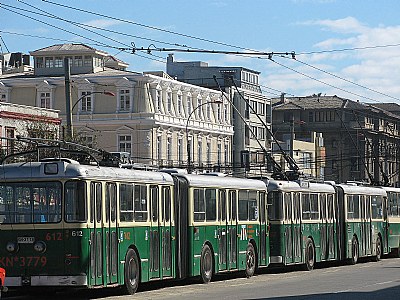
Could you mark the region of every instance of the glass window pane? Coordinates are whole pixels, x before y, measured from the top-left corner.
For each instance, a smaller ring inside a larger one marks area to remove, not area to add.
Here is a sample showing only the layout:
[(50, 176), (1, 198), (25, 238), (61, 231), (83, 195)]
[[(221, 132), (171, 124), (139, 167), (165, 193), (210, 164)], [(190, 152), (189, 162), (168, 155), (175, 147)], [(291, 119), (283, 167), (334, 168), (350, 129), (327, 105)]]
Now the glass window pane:
[(204, 221), (205, 219), (205, 211), (204, 194), (204, 190), (202, 189), (194, 189), (194, 200), (193, 198), (194, 204), (194, 221)]
[(206, 210), (206, 220), (209, 221), (215, 221), (216, 219), (216, 190), (214, 189), (207, 189), (205, 190)]
[(65, 184), (65, 220), (68, 222), (83, 222), (87, 220), (86, 203), (86, 183), (81, 181), (70, 181)]
[(129, 222), (133, 221), (134, 217), (133, 200), (133, 185), (131, 184), (121, 184), (119, 188), (120, 206), (120, 220), (123, 222)]

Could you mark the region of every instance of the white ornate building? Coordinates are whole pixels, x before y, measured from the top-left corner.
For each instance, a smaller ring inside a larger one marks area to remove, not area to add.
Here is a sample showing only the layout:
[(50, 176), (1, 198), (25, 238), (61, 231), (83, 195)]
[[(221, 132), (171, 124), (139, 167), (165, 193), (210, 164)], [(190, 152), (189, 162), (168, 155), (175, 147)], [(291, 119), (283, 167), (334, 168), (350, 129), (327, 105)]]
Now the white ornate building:
[[(188, 143), (190, 148), (190, 164), (211, 169), (217, 166), (228, 166), (232, 164), (232, 141), (234, 132), (231, 120), (231, 107), (219, 91), (177, 81), (162, 72), (144, 74), (126, 71), (126, 63), (111, 58), (108, 54), (82, 44), (62, 44), (37, 50), (30, 53), (34, 59), (34, 73), (4, 74), (0, 76), (0, 100), (7, 102), (59, 110), (65, 127), (66, 113), (64, 66), (64, 58), (68, 56), (71, 68), (72, 121), (74, 133), (85, 137), (89, 141), (96, 142), (96, 146), (105, 150), (130, 152), (134, 162), (154, 165), (187, 167), (188, 161)], [(105, 95), (104, 91), (113, 92), (115, 96)]]

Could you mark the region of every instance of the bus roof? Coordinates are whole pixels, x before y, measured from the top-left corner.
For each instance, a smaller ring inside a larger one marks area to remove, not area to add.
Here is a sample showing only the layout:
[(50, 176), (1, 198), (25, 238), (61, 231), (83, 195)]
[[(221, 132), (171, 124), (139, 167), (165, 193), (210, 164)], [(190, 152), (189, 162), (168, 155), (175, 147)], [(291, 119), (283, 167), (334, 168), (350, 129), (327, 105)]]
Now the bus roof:
[[(63, 160), (64, 161), (37, 162), (19, 163), (15, 163), (3, 165), (0, 166), (0, 181), (7, 181), (39, 180), (76, 179), (86, 179), (120, 181), (124, 180), (129, 181), (163, 183), (168, 183), (173, 184), (173, 179), (169, 174), (160, 172), (139, 170), (127, 169), (112, 167), (107, 167), (91, 165), (82, 165), (76, 162)], [(54, 168), (48, 168), (55, 171), (52, 172), (47, 172), (45, 168), (49, 166)]]
[(267, 190), (266, 184), (263, 181), (259, 180), (243, 178), (238, 178), (226, 176), (227, 177), (209, 175), (203, 174), (195, 175), (197, 174), (178, 174), (174, 176), (185, 178), (188, 181), (190, 186), (205, 187), (224, 187), (229, 188), (248, 189)]
[(395, 192), (400, 193), (400, 187), (389, 187), (381, 186), (383, 187), (379, 187), (381, 188), (387, 192)]
[(336, 186), (344, 191), (344, 193), (349, 194), (356, 194), (373, 195), (377, 195), (386, 196), (386, 191), (380, 187), (366, 186), (362, 185), (346, 184), (337, 184)]
[(332, 185), (324, 183), (318, 183), (305, 181), (301, 181), (297, 182), (297, 181), (270, 180), (268, 183), (268, 191), (272, 191), (277, 190), (291, 192), (289, 191), (298, 192), (312, 192), (331, 193), (335, 193), (335, 189)]

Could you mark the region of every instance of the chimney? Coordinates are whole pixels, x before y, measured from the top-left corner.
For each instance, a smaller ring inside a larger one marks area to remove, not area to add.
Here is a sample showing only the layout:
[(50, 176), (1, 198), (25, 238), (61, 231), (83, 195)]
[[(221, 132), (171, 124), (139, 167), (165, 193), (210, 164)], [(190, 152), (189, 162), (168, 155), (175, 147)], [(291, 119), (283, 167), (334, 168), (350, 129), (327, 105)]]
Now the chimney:
[(280, 98), (280, 103), (282, 104), (286, 103), (285, 96), (286, 93), (283, 93), (282, 91)]
[(168, 54), (167, 63), (173, 63), (174, 61), (174, 57), (172, 53), (170, 54)]

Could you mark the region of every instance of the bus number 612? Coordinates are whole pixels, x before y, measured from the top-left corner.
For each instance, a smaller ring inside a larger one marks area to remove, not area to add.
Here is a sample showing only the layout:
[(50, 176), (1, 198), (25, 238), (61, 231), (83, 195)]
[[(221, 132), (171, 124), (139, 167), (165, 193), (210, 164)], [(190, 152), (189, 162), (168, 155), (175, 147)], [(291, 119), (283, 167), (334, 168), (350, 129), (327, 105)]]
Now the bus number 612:
[(71, 236), (74, 237), (82, 237), (83, 236), (83, 232), (81, 231), (71, 231)]

